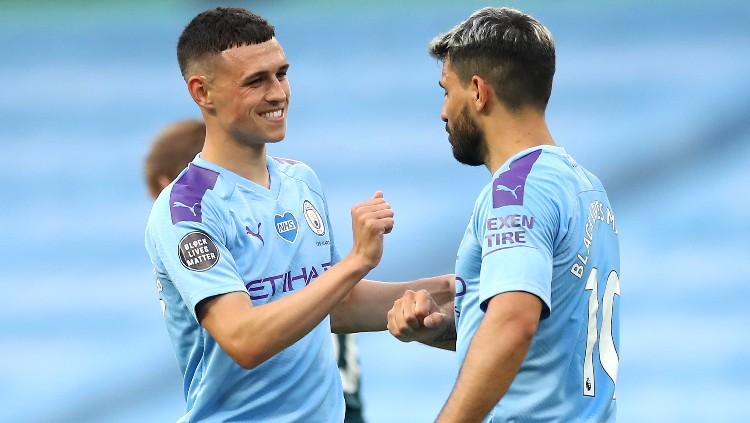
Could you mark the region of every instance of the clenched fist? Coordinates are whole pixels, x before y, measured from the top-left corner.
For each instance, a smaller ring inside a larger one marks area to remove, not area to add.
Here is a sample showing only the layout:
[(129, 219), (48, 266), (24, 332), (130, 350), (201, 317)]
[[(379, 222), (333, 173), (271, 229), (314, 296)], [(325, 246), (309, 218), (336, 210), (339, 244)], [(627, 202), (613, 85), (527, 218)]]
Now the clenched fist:
[(352, 253), (357, 255), (368, 267), (373, 268), (378, 264), (382, 256), (383, 250), (383, 239), (384, 235), (390, 233), (394, 224), (394, 213), (390, 206), (385, 200), (382, 192), (378, 191), (368, 200), (355, 205), (351, 210), (352, 220), (352, 227), (354, 242)]
[(387, 315), (388, 322), (387, 326), (392, 335), (403, 342), (417, 341), (427, 343), (433, 341), (450, 328), (452, 316), (442, 311), (430, 293), (425, 290), (413, 291), (407, 290), (400, 299), (396, 300)]

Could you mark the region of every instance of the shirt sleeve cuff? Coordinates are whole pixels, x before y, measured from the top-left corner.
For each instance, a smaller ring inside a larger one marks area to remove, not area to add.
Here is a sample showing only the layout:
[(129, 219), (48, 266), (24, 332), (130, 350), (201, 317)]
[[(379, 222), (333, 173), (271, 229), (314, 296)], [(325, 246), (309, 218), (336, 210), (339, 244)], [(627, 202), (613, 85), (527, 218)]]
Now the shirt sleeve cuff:
[(244, 287), (234, 286), (225, 286), (221, 287), (213, 287), (210, 289), (203, 290), (191, 296), (190, 300), (191, 304), (190, 311), (193, 317), (200, 323), (197, 316), (197, 312), (196, 308), (202, 301), (208, 298), (216, 296), (230, 293), (235, 292), (243, 292), (247, 293)]
[(551, 314), (551, 301), (549, 293), (540, 287), (532, 283), (526, 282), (510, 282), (512, 283), (503, 282), (501, 288), (480, 292), (480, 309), (485, 313), (489, 302), (496, 295), (508, 292), (516, 292), (518, 291), (530, 293), (538, 297), (542, 302), (543, 307), (541, 317), (541, 319), (545, 319)]

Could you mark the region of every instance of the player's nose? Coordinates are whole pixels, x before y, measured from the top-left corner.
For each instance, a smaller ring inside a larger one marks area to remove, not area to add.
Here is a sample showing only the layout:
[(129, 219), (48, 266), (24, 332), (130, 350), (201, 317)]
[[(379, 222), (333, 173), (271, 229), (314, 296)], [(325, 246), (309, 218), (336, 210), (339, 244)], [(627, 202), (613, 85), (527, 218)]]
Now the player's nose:
[(284, 86), (283, 82), (277, 79), (274, 79), (272, 86), (268, 91), (266, 95), (266, 101), (273, 103), (285, 102), (288, 96)]

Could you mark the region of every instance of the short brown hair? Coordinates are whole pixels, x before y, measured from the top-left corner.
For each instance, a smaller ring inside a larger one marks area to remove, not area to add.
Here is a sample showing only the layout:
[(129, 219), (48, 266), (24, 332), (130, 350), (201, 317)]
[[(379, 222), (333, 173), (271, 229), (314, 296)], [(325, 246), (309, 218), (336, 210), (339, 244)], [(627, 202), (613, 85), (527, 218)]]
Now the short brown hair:
[(165, 177), (172, 182), (179, 174), (193, 159), (202, 149), (204, 143), (206, 132), (205, 124), (199, 120), (192, 119), (177, 122), (165, 127), (154, 140), (145, 159), (144, 174), (149, 193), (154, 198), (158, 196), (162, 189), (160, 178)]
[(217, 54), (230, 48), (263, 43), (274, 37), (275, 33), (274, 27), (265, 19), (242, 8), (217, 7), (203, 12), (194, 17), (181, 34), (178, 41), (177, 50), (178, 63), (183, 77), (187, 78), (192, 62), (200, 60), (208, 55)]
[(433, 40), (429, 47), (429, 53), (440, 60), (448, 61), (463, 83), (468, 83), (475, 74), (489, 81), (498, 99), (511, 110), (516, 111), (528, 105), (543, 112), (550, 97), (555, 69), (555, 51), (554, 42), (548, 29), (536, 19), (515, 9), (487, 7), (477, 11), (448, 32), (440, 35)]

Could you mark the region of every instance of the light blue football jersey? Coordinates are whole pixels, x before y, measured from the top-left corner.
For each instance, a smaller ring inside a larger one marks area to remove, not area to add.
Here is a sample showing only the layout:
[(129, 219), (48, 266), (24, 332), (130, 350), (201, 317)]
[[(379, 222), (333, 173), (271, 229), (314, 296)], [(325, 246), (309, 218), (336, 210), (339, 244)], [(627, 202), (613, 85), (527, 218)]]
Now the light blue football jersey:
[(560, 146), (538, 146), (520, 152), (500, 167), (478, 198), (458, 252), (455, 309), (458, 357), (462, 363), (475, 333), (482, 321), (489, 299), (498, 294), (511, 291), (524, 291), (536, 295), (543, 303), (542, 317), (528, 353), (508, 391), (484, 421), (493, 422), (614, 422), (616, 413), (615, 388), (619, 359), (619, 335), (620, 269), (618, 236), (613, 212), (602, 184), (595, 176), (576, 163)]
[(166, 324), (183, 375), (186, 412), (179, 422), (207, 421), (300, 422), (342, 422), (344, 415), (344, 402), (339, 374), (334, 356), (328, 317), (302, 338), (252, 370), (245, 370), (233, 361), (197, 321), (194, 307), (205, 298), (231, 292), (245, 292), (254, 306), (261, 306), (301, 290), (339, 260), (332, 235), (328, 209), (319, 181), (313, 170), (301, 162), (267, 157), (271, 186), (267, 189), (198, 156), (156, 200), (146, 229), (146, 247), (155, 270)]

